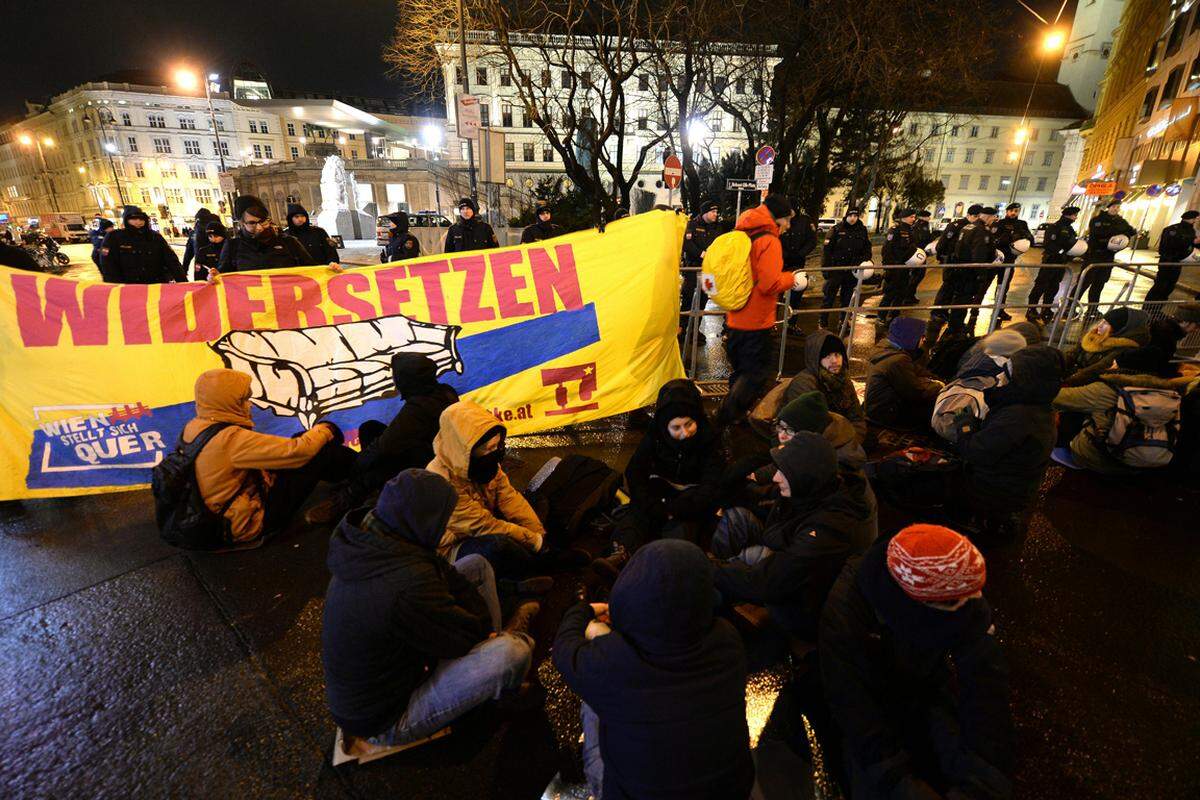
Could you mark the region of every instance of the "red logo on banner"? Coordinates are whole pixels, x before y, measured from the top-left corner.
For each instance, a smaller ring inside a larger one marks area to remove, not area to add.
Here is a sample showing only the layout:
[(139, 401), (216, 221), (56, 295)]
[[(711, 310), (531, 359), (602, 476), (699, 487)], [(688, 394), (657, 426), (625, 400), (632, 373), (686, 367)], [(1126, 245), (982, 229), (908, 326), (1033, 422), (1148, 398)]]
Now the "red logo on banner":
[[(542, 369), (541, 374), (544, 387), (555, 386), (555, 400), (558, 408), (544, 412), (548, 416), (563, 415), (598, 409), (598, 402), (589, 402), (597, 388), (596, 366), (593, 362), (576, 366)], [(577, 401), (572, 400), (568, 385), (578, 382)], [(576, 405), (570, 404), (578, 401)]]
[(112, 408), (109, 413), (110, 420), (117, 421), (122, 421), (132, 419), (136, 419), (145, 416), (152, 416), (152, 410), (139, 401), (136, 405), (132, 407), (128, 404), (124, 404), (123, 408), (117, 407)]

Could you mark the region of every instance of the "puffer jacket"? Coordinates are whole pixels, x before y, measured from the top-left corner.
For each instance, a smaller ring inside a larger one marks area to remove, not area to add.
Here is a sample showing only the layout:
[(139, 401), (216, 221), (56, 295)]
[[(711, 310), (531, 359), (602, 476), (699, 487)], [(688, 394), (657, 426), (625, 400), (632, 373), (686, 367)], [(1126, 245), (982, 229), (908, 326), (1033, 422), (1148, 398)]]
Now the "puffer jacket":
[(793, 286), (794, 274), (783, 269), (783, 252), (779, 237), (779, 228), (764, 204), (741, 213), (735, 228), (751, 236), (750, 261), (753, 284), (749, 299), (743, 308), (726, 313), (726, 322), (729, 328), (737, 330), (766, 330), (774, 327), (776, 319), (776, 303), (779, 295)]
[(434, 457), (426, 469), (445, 478), (457, 492), (457, 502), (437, 551), (452, 562), (455, 558), (458, 546), (465, 538), (487, 535), (501, 535), (510, 537), (535, 552), (541, 549), (545, 530), (529, 503), (511, 484), (502, 467), (487, 484), (479, 484), (468, 478), (472, 449), (490, 433), (504, 430), (494, 416), (478, 405), (469, 401), (459, 401), (441, 413), (438, 432), (433, 441)]
[[(849, 375), (849, 363), (844, 344), (834, 333), (819, 328), (805, 338), (805, 366), (791, 381), (785, 393), (784, 406), (808, 391), (819, 391), (824, 397), (830, 411), (841, 415), (853, 425), (860, 441), (865, 439), (867, 430), (865, 414), (854, 385)], [(832, 375), (820, 366), (821, 352), (827, 347), (826, 342), (840, 352), (843, 358), (843, 367), (840, 375)]]
[(942, 386), (927, 370), (917, 365), (910, 353), (898, 347), (888, 340), (883, 340), (872, 352), (869, 359), (865, 408), (867, 417), (871, 422), (886, 427), (901, 427), (914, 423), (911, 411), (933, 402)]
[(1080, 344), (1066, 353), (1068, 375), (1064, 381), (1064, 386), (1081, 386), (1091, 383), (1110, 367), (1117, 356), (1124, 352), (1136, 349), (1149, 343), (1149, 317), (1144, 311), (1130, 308), (1126, 323), (1118, 329), (1114, 329), (1102, 336), (1094, 328), (1085, 333)]
[(321, 422), (297, 437), (289, 438), (255, 432), (250, 414), (251, 378), (247, 374), (227, 369), (205, 371), (195, 382), (196, 416), (184, 426), (183, 442), (190, 442), (212, 424), (225, 422), (231, 425), (215, 435), (201, 451), (195, 462), (195, 472), (200, 493), (210, 510), (217, 512), (229, 502), (224, 516), (229, 520), (233, 539), (238, 542), (254, 539), (263, 532), (264, 498), (275, 480), (274, 471), (297, 468), (306, 464), (327, 444), (341, 436), (336, 428)]

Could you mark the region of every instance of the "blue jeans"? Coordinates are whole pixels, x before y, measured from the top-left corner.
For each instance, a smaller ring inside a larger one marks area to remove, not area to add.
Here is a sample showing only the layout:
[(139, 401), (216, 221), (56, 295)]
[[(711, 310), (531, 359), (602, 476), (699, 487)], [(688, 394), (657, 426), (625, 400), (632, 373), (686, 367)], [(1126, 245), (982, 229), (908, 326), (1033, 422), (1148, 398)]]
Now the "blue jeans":
[(597, 715), (586, 703), (581, 703), (581, 720), (583, 736), (582, 754), (584, 774), (590, 795), (598, 800), (602, 797), (602, 790), (604, 767), (599, 745), (599, 719)]
[[(404, 744), (426, 738), (472, 709), (491, 699), (497, 699), (504, 691), (518, 688), (531, 666), (533, 641), (525, 634), (499, 633), (494, 637), (481, 641), (464, 656), (440, 661), (425, 681), (412, 692), (405, 713), (391, 729), (368, 740), (374, 744), (388, 746)], [(473, 556), (457, 560), (454, 566), (473, 582), (481, 580), (477, 585), (492, 615), (494, 627), (499, 627), (499, 608), (492, 569), (482, 557)]]

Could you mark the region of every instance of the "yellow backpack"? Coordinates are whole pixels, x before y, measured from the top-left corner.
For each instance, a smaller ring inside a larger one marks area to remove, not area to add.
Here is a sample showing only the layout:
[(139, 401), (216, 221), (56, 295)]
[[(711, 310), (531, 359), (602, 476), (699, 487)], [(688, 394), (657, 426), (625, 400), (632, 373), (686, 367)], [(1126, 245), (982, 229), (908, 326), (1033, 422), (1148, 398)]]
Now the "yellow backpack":
[(700, 286), (712, 301), (726, 311), (738, 311), (747, 304), (754, 284), (750, 261), (751, 242), (763, 234), (748, 235), (742, 231), (735, 230), (718, 236), (707, 249), (703, 261), (700, 276)]

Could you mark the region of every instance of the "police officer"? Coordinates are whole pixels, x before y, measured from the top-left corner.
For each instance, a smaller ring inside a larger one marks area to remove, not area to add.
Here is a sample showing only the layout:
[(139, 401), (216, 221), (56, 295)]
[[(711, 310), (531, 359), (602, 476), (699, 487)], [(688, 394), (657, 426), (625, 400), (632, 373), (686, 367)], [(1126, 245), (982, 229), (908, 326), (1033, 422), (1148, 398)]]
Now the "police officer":
[(473, 198), (465, 197), (458, 202), (459, 220), (448, 229), (445, 244), (445, 252), (450, 253), (495, 248), (499, 245), (491, 225), (479, 218), (477, 204)]
[(104, 239), (107, 235), (115, 226), (111, 220), (106, 218), (97, 217), (96, 227), (89, 232), (89, 238), (92, 244), (92, 249), (91, 258), (94, 264), (99, 268), (101, 264), (101, 250)]
[[(208, 220), (205, 224), (203, 233), (204, 237), (203, 242), (193, 250), (195, 263), (194, 280), (199, 281), (207, 280), (210, 273), (214, 270), (219, 269), (219, 257), (228, 234), (225, 227), (215, 215), (209, 215)], [(194, 236), (201, 231), (194, 231), (193, 241), (199, 241), (199, 237)]]
[[(789, 228), (779, 237), (783, 254), (784, 270), (789, 272), (800, 273), (805, 270), (808, 257), (817, 246), (817, 234), (815, 225), (812, 219), (799, 211), (796, 211)], [(790, 306), (794, 311), (802, 307), (804, 291), (794, 291), (790, 292)], [(789, 332), (800, 334), (800, 317), (794, 314), (789, 321)]]
[(384, 249), (381, 253), (381, 263), (387, 263), (399, 261), (419, 256), (420, 252), (419, 242), (409, 231), (409, 217), (406, 211), (398, 211), (384, 217), (389, 233), (389, 239)]
[[(858, 282), (853, 270), (829, 270), (830, 267), (857, 266), (871, 260), (872, 249), (868, 231), (860, 219), (860, 209), (850, 208), (843, 218), (830, 232), (825, 243), (822, 260), (824, 283), (822, 309), (848, 307)], [(829, 311), (824, 311), (820, 316), (820, 326), (829, 329)], [(839, 327), (842, 314), (838, 313)]]
[[(962, 264), (982, 264), (993, 263), (996, 259), (996, 237), (993, 227), (996, 221), (997, 211), (994, 207), (982, 207), (977, 221), (964, 226), (959, 236), (955, 251), (955, 262)], [(959, 304), (977, 304), (981, 301), (980, 292), (980, 273), (992, 274), (990, 269), (970, 268), (952, 303)], [(958, 309), (950, 313), (950, 331), (959, 332), (967, 309)], [(969, 335), (973, 335), (977, 316), (977, 309), (973, 309), (966, 331)]]
[(535, 210), (536, 222), (523, 229), (521, 240), (521, 244), (535, 243), (562, 235), (564, 231), (561, 227), (552, 221), (552, 209), (547, 203), (540, 203)]
[(1155, 280), (1145, 298), (1146, 302), (1159, 302), (1168, 300), (1180, 277), (1181, 269), (1179, 262), (1190, 255), (1194, 247), (1200, 244), (1200, 238), (1195, 227), (1195, 221), (1200, 215), (1200, 211), (1190, 210), (1183, 213), (1180, 222), (1163, 229), (1158, 247), (1159, 263)]
[(1037, 273), (1027, 302), (1029, 306), (1026, 315), (1029, 320), (1034, 321), (1040, 317), (1045, 322), (1049, 322), (1055, 316), (1051, 306), (1057, 294), (1065, 271), (1065, 266), (1051, 266), (1067, 264), (1072, 257), (1067, 253), (1077, 240), (1077, 235), (1073, 225), (1081, 209), (1074, 206), (1063, 207), (1060, 219), (1047, 225), (1044, 234), (1042, 256), (1042, 266)]
[[(1003, 253), (1005, 266), (1015, 264), (1020, 254), (1012, 247), (1015, 242), (1022, 240), (1032, 244), (1033, 236), (1026, 222), (1018, 217), (1022, 206), (1014, 202), (1006, 206), (1004, 217), (997, 220), (991, 226), (993, 233), (995, 246)], [(999, 320), (1008, 322), (1012, 318), (1003, 308), (1012, 274), (1006, 267), (1000, 267), (995, 270), (980, 270), (980, 284), (976, 293), (976, 303), (981, 303), (993, 279), (998, 283), (997, 300), (1000, 305)], [(972, 320), (967, 326), (973, 329), (979, 310), (972, 310), (971, 314)], [(1008, 280), (1004, 280), (1007, 272)]]
[(301, 242), (317, 264), (339, 264), (340, 258), (336, 244), (322, 227), (311, 225), (308, 212), (301, 204), (295, 203), (287, 205), (287, 225), (284, 232)]
[[(933, 239), (930, 220), (931, 215), (928, 210), (922, 209), (917, 211), (916, 221), (913, 226), (913, 234), (914, 242), (918, 248), (925, 249)], [(909, 272), (909, 287), (906, 302), (910, 305), (915, 305), (917, 301), (917, 291), (926, 273), (926, 268), (922, 266), (912, 268)]]
[(1135, 229), (1119, 215), (1121, 201), (1114, 199), (1108, 203), (1103, 211), (1095, 216), (1089, 223), (1087, 238), (1088, 249), (1083, 258), (1084, 272), (1082, 279), (1081, 293), (1085, 288), (1088, 293), (1088, 305), (1087, 316), (1094, 316), (1104, 287), (1111, 275), (1112, 267), (1108, 266), (1089, 268), (1092, 264), (1101, 264), (1113, 262), (1116, 253), (1108, 248), (1109, 241), (1113, 236), (1123, 235), (1133, 239), (1136, 235)]
[(111, 230), (105, 237), (100, 248), (100, 270), (105, 281), (114, 283), (137, 284), (147, 284), (186, 280), (186, 274), (181, 265), (178, 257), (162, 235), (151, 229), (148, 215), (136, 206), (126, 206), (122, 216), (123, 228)]
[[(684, 312), (691, 312), (699, 273), (698, 268), (702, 266), (703, 258), (708, 248), (720, 233), (719, 222), (719, 204), (707, 198), (700, 202), (698, 212), (688, 223), (685, 231), (682, 254), (683, 264), (680, 309)], [(680, 335), (689, 322), (686, 316), (680, 315)], [(705, 338), (698, 330), (701, 342)], [(701, 300), (701, 309), (705, 304)]]
[[(915, 230), (917, 211), (907, 208), (900, 208), (894, 214), (894, 223), (888, 230), (881, 252), (882, 264), (889, 268), (885, 269), (883, 279), (883, 296), (881, 302), (882, 307), (895, 307), (908, 305), (908, 297), (911, 284), (911, 268), (908, 262), (918, 249)], [(885, 311), (880, 312), (879, 321), (885, 323), (900, 314), (899, 310)]]
[(257, 197), (250, 195), (240, 195), (234, 202), (234, 217), (239, 223), (238, 233), (226, 239), (219, 258), (218, 269), (208, 271), (210, 280), (222, 273), (266, 269), (283, 269), (313, 265), (317, 263), (300, 241), (279, 231), (272, 220), (264, 203)]
[[(934, 305), (948, 305), (969, 302), (974, 293), (975, 277), (970, 269), (958, 269), (948, 266), (942, 269), (941, 283), (934, 299)], [(977, 225), (984, 206), (973, 204), (967, 208), (966, 216), (952, 221), (943, 231), (938, 241), (936, 252), (940, 264), (947, 265), (955, 264), (957, 248), (966, 227)], [(930, 347), (936, 342), (941, 329), (953, 316), (949, 309), (935, 309), (931, 312), (926, 334), (926, 340)], [(956, 316), (961, 323), (965, 311)], [(994, 260), (989, 256), (988, 262)]]

